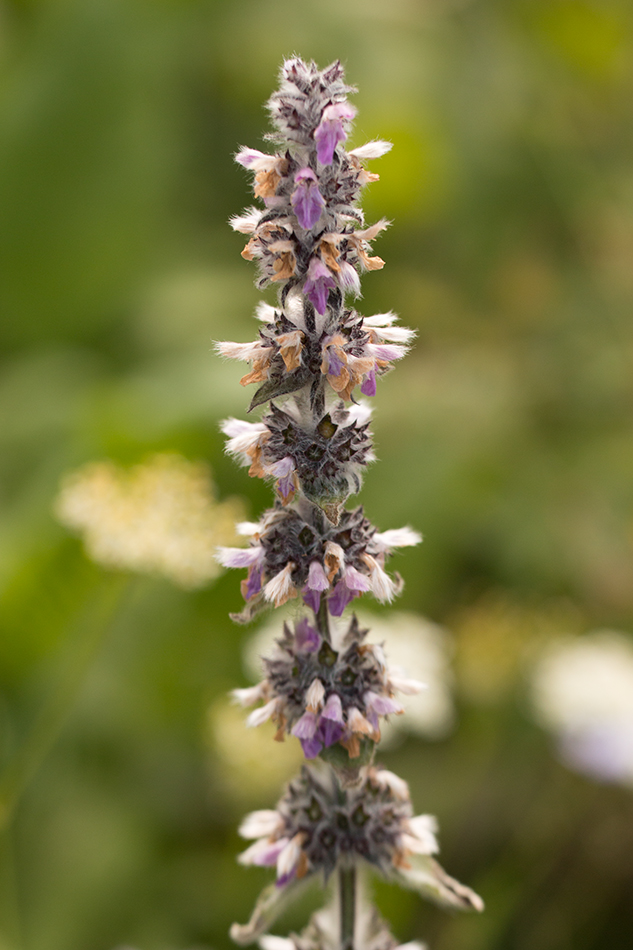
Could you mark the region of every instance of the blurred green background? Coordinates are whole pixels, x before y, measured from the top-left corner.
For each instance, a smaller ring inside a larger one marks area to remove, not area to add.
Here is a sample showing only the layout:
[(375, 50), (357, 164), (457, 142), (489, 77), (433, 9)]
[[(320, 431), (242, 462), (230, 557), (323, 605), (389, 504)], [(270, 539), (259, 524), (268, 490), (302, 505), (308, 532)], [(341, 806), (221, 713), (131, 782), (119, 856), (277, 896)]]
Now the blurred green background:
[[(629, 788), (599, 785), (559, 765), (551, 740), (530, 718), (524, 661), (546, 638), (607, 626), (633, 632), (633, 10), (628, 0), (268, 0), (1, 0), (0, 13), (0, 950), (184, 950), (229, 947), (228, 925), (246, 919), (267, 872), (238, 868), (236, 826), (246, 809), (272, 806), (293, 752), (275, 747), (280, 772), (264, 782), (250, 757), (224, 757), (208, 721), (224, 722), (239, 747), (242, 731), (226, 711), (224, 692), (247, 683), (240, 650), (252, 634), (227, 620), (241, 604), (236, 571), (199, 592), (182, 591), (163, 579), (126, 578), (93, 565), (50, 513), (61, 475), (84, 462), (106, 458), (131, 465), (160, 450), (209, 461), (220, 498), (241, 494), (251, 519), (270, 502), (269, 491), (225, 459), (217, 421), (244, 411), (248, 396), (238, 383), (240, 368), (215, 359), (210, 340), (252, 338), (255, 276), (226, 220), (251, 202), (246, 175), (231, 160), (239, 145), (262, 146), (267, 100), (283, 57), (295, 52), (324, 66), (340, 56), (359, 91), (354, 145), (378, 136), (395, 142), (364, 202), (369, 221), (386, 214), (395, 224), (375, 246), (388, 265), (363, 279), (364, 314), (393, 309), (419, 333), (415, 351), (379, 386), (374, 428), (380, 462), (369, 471), (361, 498), (369, 517), (383, 529), (411, 523), (425, 534), (425, 544), (397, 559), (407, 585), (401, 604), (447, 626), (455, 635), (456, 730), (436, 743), (410, 738), (380, 758), (409, 781), (417, 810), (438, 814), (443, 865), (487, 900), (483, 917), (456, 919), (383, 885), (377, 896), (399, 939), (426, 938), (431, 950), (601, 950), (633, 946), (633, 795)], [(279, 926), (300, 926), (305, 907)]]

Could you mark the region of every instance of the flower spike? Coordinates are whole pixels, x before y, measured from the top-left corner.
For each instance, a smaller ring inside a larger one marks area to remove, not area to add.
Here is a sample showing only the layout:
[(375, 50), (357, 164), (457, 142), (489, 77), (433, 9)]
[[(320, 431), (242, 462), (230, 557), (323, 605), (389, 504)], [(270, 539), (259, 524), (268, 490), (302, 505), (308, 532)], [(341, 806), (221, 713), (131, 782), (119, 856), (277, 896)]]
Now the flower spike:
[[(390, 667), (381, 644), (371, 643), (355, 616), (340, 619), (356, 598), (369, 595), (388, 603), (403, 589), (400, 576), (386, 572), (386, 562), (398, 549), (420, 543), (422, 536), (409, 527), (377, 531), (360, 507), (345, 508), (349, 498), (360, 491), (365, 469), (375, 458), (369, 425), (371, 410), (362, 396), (375, 397), (381, 377), (406, 355), (415, 333), (399, 325), (393, 312), (364, 317), (349, 302), (360, 294), (360, 275), (385, 265), (370, 245), (390, 223), (383, 219), (367, 226), (359, 201), (363, 187), (379, 178), (363, 164), (384, 154), (392, 147), (380, 139), (346, 151), (355, 112), (339, 61), (323, 70), (294, 57), (282, 66), (280, 86), (267, 103), (273, 125), (271, 154), (243, 146), (235, 159), (251, 175), (256, 204), (230, 221), (233, 228), (248, 237), (241, 256), (256, 263), (258, 288), (276, 284), (279, 301), (258, 306), (256, 339), (250, 342), (217, 342), (219, 355), (249, 364), (241, 384), (256, 386), (248, 411), (261, 410), (260, 417), (248, 422), (232, 418), (222, 423), (227, 452), (248, 467), (248, 475), (271, 481), (276, 501), (257, 521), (239, 525), (246, 547), (220, 548), (216, 557), (222, 565), (246, 571), (240, 586), (246, 606), (233, 619), (246, 623), (263, 610), (296, 601), (295, 621), (284, 625), (270, 656), (263, 657), (264, 677), (258, 685), (233, 691), (233, 700), (251, 709), (245, 725), (255, 728), (272, 720), (277, 741), (299, 742), (307, 763), (274, 809), (254, 812), (243, 821), (239, 832), (253, 842), (238, 858), (242, 864), (275, 868), (275, 882), (264, 890), (247, 925), (233, 925), (230, 936), (241, 945), (259, 940), (263, 950), (397, 950), (398, 944), (373, 909), (354, 896), (363, 865), (450, 907), (481, 910), (482, 902), (472, 891), (450, 878), (437, 863), (436, 821), (429, 815), (414, 816), (406, 782), (372, 763), (383, 719), (405, 712), (397, 695), (419, 692), (425, 685)], [(276, 937), (265, 932), (301, 883), (319, 874), (326, 882), (335, 871), (339, 875), (340, 924), (332, 928), (327, 912), (316, 915), (302, 936)]]

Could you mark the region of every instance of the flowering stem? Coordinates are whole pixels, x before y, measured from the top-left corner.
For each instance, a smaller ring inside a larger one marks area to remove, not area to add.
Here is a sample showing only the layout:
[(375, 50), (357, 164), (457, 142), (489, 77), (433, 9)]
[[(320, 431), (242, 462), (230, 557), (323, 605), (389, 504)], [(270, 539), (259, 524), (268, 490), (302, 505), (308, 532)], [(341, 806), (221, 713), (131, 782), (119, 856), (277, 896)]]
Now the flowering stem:
[(324, 640), (331, 645), (331, 639), (329, 627), (329, 620), (327, 600), (325, 596), (322, 595), (319, 609), (316, 615), (317, 627)]
[(353, 950), (354, 946), (355, 916), (356, 888), (356, 869), (352, 867), (340, 867), (338, 872), (339, 880), (340, 924), (340, 950)]
[[(275, 811), (256, 811), (240, 826), (240, 834), (255, 841), (239, 858), (242, 863), (277, 867), (277, 882), (264, 890), (248, 923), (230, 928), (233, 940), (245, 947), (264, 935), (296, 880), (335, 868), (340, 950), (398, 946), (375, 911), (356, 912), (358, 882), (355, 862), (362, 858), (389, 877), (400, 876), (405, 883), (452, 907), (482, 909), (481, 898), (449, 877), (430, 857), (438, 850), (432, 816), (414, 816), (406, 782), (372, 763), (379, 732), (379, 717), (405, 711), (392, 695), (398, 690), (415, 694), (423, 685), (389, 671), (381, 645), (364, 642), (367, 634), (355, 617), (338, 621), (358, 596), (371, 591), (380, 602), (390, 602), (403, 585), (383, 570), (392, 549), (419, 543), (421, 537), (409, 527), (380, 532), (364, 517), (363, 508), (346, 509), (346, 499), (360, 491), (364, 469), (375, 458), (369, 429), (370, 407), (353, 395), (375, 396), (377, 379), (406, 353), (414, 332), (396, 325), (392, 312), (365, 317), (346, 305), (345, 294), (360, 294), (360, 271), (381, 269), (383, 260), (369, 256), (371, 240), (388, 225), (384, 220), (366, 228), (358, 202), (363, 185), (378, 178), (362, 164), (385, 153), (390, 145), (376, 140), (349, 152), (343, 148), (356, 110), (349, 104), (340, 61), (322, 70), (295, 57), (284, 63), (280, 88), (268, 102), (279, 150), (273, 155), (242, 147), (235, 159), (254, 173), (254, 192), (265, 204), (231, 220), (235, 230), (250, 236), (241, 256), (258, 262), (258, 288), (278, 282), (279, 306), (261, 305), (256, 313), (261, 324), (255, 343), (217, 342), (219, 354), (253, 364), (241, 384), (259, 383), (249, 408), (270, 404), (258, 423), (226, 419), (227, 450), (249, 468), (249, 475), (274, 480), (277, 502), (255, 522), (239, 529), (252, 537), (248, 548), (220, 548), (219, 559), (224, 566), (249, 568), (241, 589), (247, 606), (232, 618), (245, 623), (268, 604), (280, 606), (299, 594), (315, 616), (285, 626), (272, 656), (263, 658), (266, 676), (258, 686), (233, 693), (244, 706), (265, 702), (249, 716), (249, 726), (271, 719), (278, 725), (278, 740), (287, 732), (300, 739), (307, 762), (298, 778), (289, 783)], [(299, 948), (331, 943), (316, 917), (303, 935), (284, 940), (269, 934), (262, 946)]]

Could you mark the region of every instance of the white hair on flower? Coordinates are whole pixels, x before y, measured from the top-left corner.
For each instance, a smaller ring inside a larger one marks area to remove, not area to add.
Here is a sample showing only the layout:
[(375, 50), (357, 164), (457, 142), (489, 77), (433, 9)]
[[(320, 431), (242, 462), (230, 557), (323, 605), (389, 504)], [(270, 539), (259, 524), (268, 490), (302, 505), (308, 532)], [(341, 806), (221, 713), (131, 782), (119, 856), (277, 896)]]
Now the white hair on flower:
[(369, 142), (364, 145), (351, 150), (349, 154), (355, 157), (361, 161), (379, 158), (388, 153), (392, 149), (393, 144), (384, 140), (375, 140)]

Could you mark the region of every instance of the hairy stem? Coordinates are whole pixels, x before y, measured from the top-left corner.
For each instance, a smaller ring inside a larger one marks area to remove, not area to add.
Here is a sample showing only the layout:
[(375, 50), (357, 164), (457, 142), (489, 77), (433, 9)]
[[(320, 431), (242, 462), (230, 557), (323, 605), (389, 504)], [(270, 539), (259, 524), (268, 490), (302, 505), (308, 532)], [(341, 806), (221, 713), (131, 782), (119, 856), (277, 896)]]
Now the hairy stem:
[(329, 617), (328, 613), (327, 598), (322, 593), (319, 609), (316, 615), (317, 627), (324, 640), (331, 645), (331, 639), (329, 627)]
[(340, 950), (354, 950), (355, 913), (356, 891), (356, 869), (352, 867), (340, 867), (338, 872), (340, 919)]

